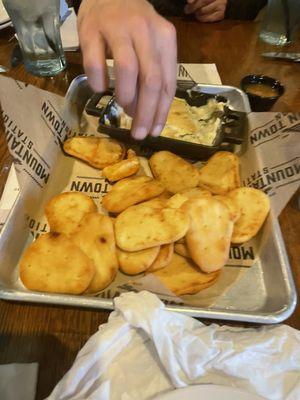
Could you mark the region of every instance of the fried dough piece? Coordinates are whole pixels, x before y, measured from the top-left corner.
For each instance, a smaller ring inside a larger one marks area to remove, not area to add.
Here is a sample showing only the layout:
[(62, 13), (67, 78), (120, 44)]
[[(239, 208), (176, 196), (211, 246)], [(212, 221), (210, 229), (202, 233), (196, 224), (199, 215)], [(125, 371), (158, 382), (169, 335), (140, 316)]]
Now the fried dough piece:
[(231, 219), (229, 209), (222, 203), (212, 197), (204, 197), (197, 199), (191, 199), (183, 204), (182, 208), (190, 217), (190, 226), (186, 236), (186, 241), (189, 252), (194, 262), (205, 272), (211, 272), (222, 268), (228, 260), (231, 237), (233, 229), (233, 222)]
[(97, 207), (93, 200), (88, 196), (79, 192), (66, 192), (55, 196), (45, 205), (45, 214), (49, 224), (51, 231), (63, 233), (68, 236), (74, 232), (83, 216), (91, 212), (97, 212)]
[(185, 191), (180, 192), (180, 194), (188, 198), (197, 198), (205, 196), (206, 197), (211, 197), (212, 195), (212, 193), (208, 190), (203, 188), (197, 187), (195, 188), (189, 189), (183, 190)]
[(174, 195), (170, 193), (165, 191), (163, 193), (158, 196), (154, 198), (138, 204), (142, 204), (149, 206), (148, 205), (154, 208), (169, 208), (168, 204), (168, 200)]
[(108, 216), (98, 213), (91, 213), (83, 217), (77, 229), (72, 236), (72, 240), (92, 261), (95, 267), (95, 274), (91, 282), (86, 291), (88, 293), (97, 293), (109, 285), (114, 279), (118, 270), (118, 260), (117, 260), (115, 243), (113, 225), (112, 221)]
[(197, 187), (199, 182), (199, 178), (198, 169), (193, 165), (186, 161), (180, 157), (168, 151), (159, 151), (151, 156), (149, 163), (152, 172), (155, 178), (162, 182), (166, 189), (172, 193), (177, 193), (182, 191), (186, 189)]
[(173, 195), (174, 194), (165, 190), (165, 191), (157, 197), (160, 199), (167, 200), (171, 198)]
[(234, 243), (243, 243), (249, 240), (256, 235), (263, 224), (270, 210), (270, 201), (268, 196), (263, 192), (257, 189), (248, 187), (241, 187), (228, 193), (228, 197), (232, 200), (236, 207), (240, 209), (240, 217), (235, 222), (231, 242)]
[(129, 275), (133, 275), (141, 273), (147, 270), (152, 264), (158, 255), (160, 250), (160, 246), (156, 246), (158, 247), (153, 247), (148, 249), (142, 250), (135, 252), (130, 252), (124, 251), (118, 248), (117, 249), (117, 255), (120, 267), (120, 270), (124, 273)]
[(33, 291), (72, 294), (80, 294), (85, 291), (94, 276), (95, 268), (92, 262), (87, 255), (72, 242), (66, 235), (55, 232), (51, 232), (39, 236), (26, 250), (21, 259), (20, 264), (20, 278), (26, 288)]
[(200, 188), (192, 188), (173, 195), (167, 202), (167, 206), (171, 208), (179, 208), (189, 199), (205, 197), (210, 197), (213, 195), (208, 190)]
[(233, 222), (237, 221), (241, 214), (241, 211), (239, 205), (230, 198), (229, 196), (225, 195), (216, 195), (213, 197), (227, 206), (230, 212), (230, 215)]
[(104, 208), (110, 212), (115, 213), (119, 213), (131, 206), (155, 197), (161, 194), (165, 190), (163, 185), (158, 181), (150, 177), (146, 176), (141, 176), (137, 177), (126, 178), (116, 183), (107, 194), (103, 197), (102, 204)]
[(149, 268), (148, 268), (147, 272), (152, 272), (161, 269), (165, 267), (171, 262), (174, 251), (174, 243), (170, 243), (168, 244), (162, 245), (158, 254), (156, 258)]
[(75, 137), (68, 139), (64, 142), (63, 147), (64, 151), (68, 154), (82, 160), (86, 162), (90, 165), (98, 169), (102, 169), (107, 166), (117, 163), (123, 159), (125, 155), (125, 148), (121, 144), (114, 140), (109, 138), (91, 137)]
[(160, 209), (168, 207), (167, 206), (167, 201), (169, 200), (159, 197), (155, 197), (154, 199), (148, 200), (144, 202), (138, 204), (143, 204), (143, 205), (151, 207), (155, 209), (156, 208)]
[(102, 172), (102, 175), (106, 178), (111, 182), (115, 182), (133, 175), (137, 173), (140, 167), (140, 163), (139, 159), (136, 154), (133, 150), (129, 149), (127, 153), (127, 158), (115, 164), (105, 167)]
[(191, 256), (190, 254), (187, 246), (186, 243), (175, 243), (174, 248), (174, 252), (182, 256), (187, 258), (191, 258)]
[(201, 272), (197, 266), (190, 260), (175, 253), (170, 263), (164, 268), (158, 271), (153, 272), (153, 275), (157, 277), (166, 287), (176, 295), (179, 296), (187, 294), (194, 294), (199, 292), (199, 291), (209, 287), (214, 284), (220, 275), (220, 271), (208, 273)]
[(234, 153), (223, 151), (221, 151), (214, 154), (208, 161), (199, 171), (199, 186), (209, 190), (214, 194), (224, 194), (240, 186), (239, 163), (239, 158)]
[(116, 243), (122, 250), (129, 251), (137, 251), (173, 242), (184, 236), (189, 226), (189, 218), (186, 212), (176, 209), (165, 208), (163, 209), (155, 208), (140, 204), (130, 207), (117, 216), (115, 223), (115, 231)]
[(188, 200), (188, 197), (180, 193), (175, 193), (171, 198), (167, 200), (166, 205), (168, 207), (178, 209)]

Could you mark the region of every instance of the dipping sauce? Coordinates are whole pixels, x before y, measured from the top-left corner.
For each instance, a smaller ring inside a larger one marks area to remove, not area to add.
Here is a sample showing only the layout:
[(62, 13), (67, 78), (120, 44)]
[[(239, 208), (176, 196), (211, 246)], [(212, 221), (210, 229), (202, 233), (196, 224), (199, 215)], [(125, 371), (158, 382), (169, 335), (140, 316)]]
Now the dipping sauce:
[(247, 85), (246, 84), (244, 89), (247, 93), (266, 98), (269, 97), (277, 97), (279, 93), (278, 92), (277, 88), (271, 86), (265, 83), (255, 83), (251, 84), (251, 83)]

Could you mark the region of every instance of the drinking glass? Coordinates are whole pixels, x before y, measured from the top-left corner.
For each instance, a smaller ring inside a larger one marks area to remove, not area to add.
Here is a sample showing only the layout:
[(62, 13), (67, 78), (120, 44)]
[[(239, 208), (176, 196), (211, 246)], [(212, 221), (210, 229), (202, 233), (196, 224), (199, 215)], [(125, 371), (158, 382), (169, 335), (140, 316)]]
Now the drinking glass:
[(54, 76), (66, 68), (66, 62), (60, 36), (60, 13), (59, 0), (3, 0), (3, 3), (10, 17), (16, 32), (23, 55), (24, 64), (27, 71), (38, 76)]
[(268, 0), (268, 3), (266, 11), (262, 24), (259, 36), (262, 41), (272, 45), (283, 46), (288, 44), (296, 40), (296, 32), (299, 28), (300, 14), (300, 0)]

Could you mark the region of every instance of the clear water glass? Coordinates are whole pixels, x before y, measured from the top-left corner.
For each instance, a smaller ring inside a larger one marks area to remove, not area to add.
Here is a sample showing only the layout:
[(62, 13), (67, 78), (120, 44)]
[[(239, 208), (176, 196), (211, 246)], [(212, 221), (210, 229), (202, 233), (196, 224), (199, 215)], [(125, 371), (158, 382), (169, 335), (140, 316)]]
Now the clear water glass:
[(300, 0), (268, 0), (268, 3), (266, 11), (262, 24), (259, 36), (262, 41), (274, 45), (283, 46), (288, 44), (297, 40), (300, 20)]
[(23, 55), (24, 63), (26, 70), (34, 75), (41, 76), (54, 76), (66, 68), (66, 62), (60, 36), (60, 13), (59, 0), (3, 0), (3, 3), (10, 17), (17, 34), (18, 39)]

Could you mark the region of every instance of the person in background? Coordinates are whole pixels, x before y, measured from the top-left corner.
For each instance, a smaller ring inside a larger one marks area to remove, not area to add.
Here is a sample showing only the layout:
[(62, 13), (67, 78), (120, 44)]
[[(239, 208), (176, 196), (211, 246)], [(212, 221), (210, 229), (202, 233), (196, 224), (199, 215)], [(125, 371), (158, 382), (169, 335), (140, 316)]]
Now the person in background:
[(187, 4), (184, 8), (184, 12), (189, 15), (192, 14), (195, 18), (201, 22), (216, 22), (224, 19), (228, 19), (251, 20), (255, 19), (259, 11), (267, 4), (267, 0), (187, 0)]
[(135, 139), (142, 140), (149, 134), (153, 136), (159, 136), (165, 124), (170, 106), (176, 90), (177, 50), (176, 31), (173, 25), (161, 15), (192, 15), (201, 22), (212, 22), (220, 20), (226, 17), (230, 18), (247, 19), (248, 12), (251, 18), (255, 16), (266, 0), (151, 0), (152, 5), (146, 0), (82, 0), (78, 12), (78, 29), (80, 45), (83, 57), (83, 65), (90, 85), (95, 92), (103, 92), (107, 86), (107, 75), (106, 60), (108, 56), (114, 58), (115, 72), (115, 86), (116, 100), (126, 113), (133, 117), (131, 133)]

